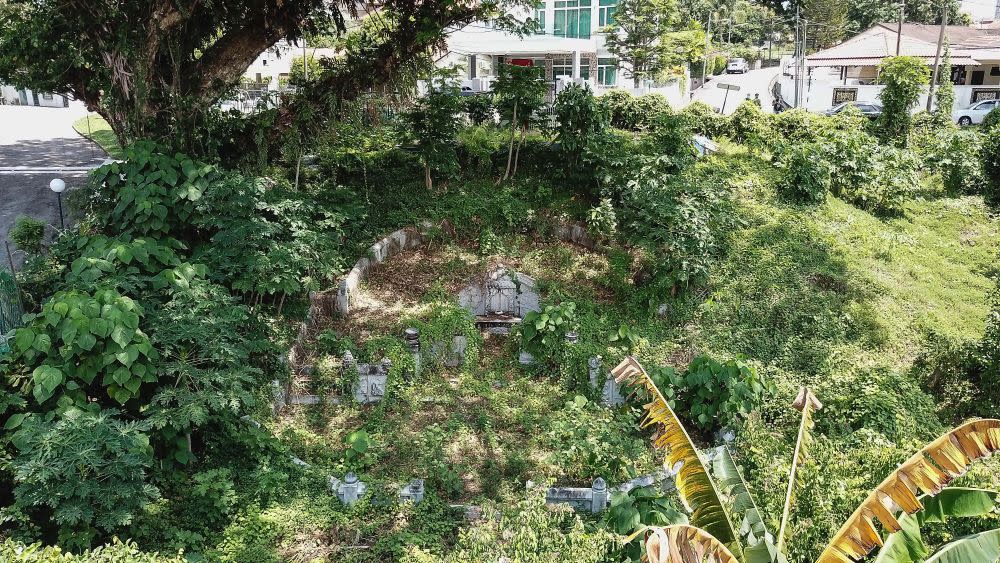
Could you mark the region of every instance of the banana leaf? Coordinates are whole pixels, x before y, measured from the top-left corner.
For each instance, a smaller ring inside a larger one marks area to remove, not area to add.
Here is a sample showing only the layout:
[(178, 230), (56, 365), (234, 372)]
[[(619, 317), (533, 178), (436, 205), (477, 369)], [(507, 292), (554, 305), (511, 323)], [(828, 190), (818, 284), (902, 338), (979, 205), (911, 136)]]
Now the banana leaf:
[(1000, 528), (963, 537), (945, 545), (932, 556), (924, 563), (994, 563), (1000, 560)]

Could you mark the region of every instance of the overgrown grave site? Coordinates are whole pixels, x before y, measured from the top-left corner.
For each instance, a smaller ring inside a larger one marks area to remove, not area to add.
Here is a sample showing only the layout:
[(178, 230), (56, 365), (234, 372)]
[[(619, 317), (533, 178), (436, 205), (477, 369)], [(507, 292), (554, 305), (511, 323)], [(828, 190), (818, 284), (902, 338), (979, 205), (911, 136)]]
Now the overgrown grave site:
[[(638, 561), (645, 544), (625, 539), (654, 525), (670, 541), (701, 536), (747, 557), (765, 550), (769, 561), (816, 561), (832, 549), (862, 555), (875, 546), (850, 543), (879, 507), (920, 509), (920, 495), (947, 485), (941, 505), (971, 507), (959, 518), (923, 523), (919, 549), (939, 547), (995, 524), (1000, 465), (985, 455), (1000, 445), (1000, 405), (995, 382), (1000, 333), (995, 280), (1000, 242), (988, 164), (976, 160), (990, 132), (961, 131), (927, 118), (909, 132), (909, 146), (887, 145), (860, 116), (764, 115), (751, 103), (726, 118), (697, 103), (677, 112), (658, 101), (611, 95), (598, 100), (576, 87), (560, 97), (547, 124), (528, 122), (526, 134), (485, 124), (455, 124), (453, 169), (423, 158), (406, 121), (370, 116), (338, 121), (315, 142), (316, 156), (249, 176), (141, 144), (129, 150), (128, 160), (99, 170), (82, 198), (83, 223), (48, 247), (21, 232), (18, 247), (33, 248), (19, 277), (25, 309), (38, 312), (13, 333), (11, 353), (1, 358), (5, 436), (0, 505), (5, 553), (21, 552), (24, 543), (56, 542), (81, 552), (118, 534), (136, 543), (111, 549), (187, 554), (219, 561), (551, 561)], [(691, 141), (696, 132), (717, 142)]]

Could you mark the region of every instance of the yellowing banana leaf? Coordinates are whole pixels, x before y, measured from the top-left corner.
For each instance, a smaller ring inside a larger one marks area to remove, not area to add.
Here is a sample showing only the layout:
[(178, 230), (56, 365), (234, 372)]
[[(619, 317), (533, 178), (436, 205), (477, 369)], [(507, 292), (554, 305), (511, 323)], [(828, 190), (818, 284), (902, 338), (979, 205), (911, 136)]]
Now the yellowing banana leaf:
[(722, 501), (720, 494), (693, 442), (676, 415), (669, 406), (660, 391), (644, 369), (634, 357), (629, 356), (611, 371), (618, 383), (626, 383), (645, 388), (652, 400), (645, 406), (645, 415), (642, 423), (643, 427), (655, 426), (657, 430), (654, 440), (654, 446), (666, 450), (665, 468), (676, 470), (675, 483), (680, 497), (691, 513), (690, 521), (693, 525), (702, 529), (724, 544), (735, 556), (737, 561), (744, 561), (739, 536)]
[(697, 527), (686, 525), (676, 525), (665, 527), (651, 527), (646, 529), (646, 553), (643, 560), (649, 563), (738, 563), (738, 559), (725, 546), (709, 533)]
[(879, 551), (874, 563), (914, 563), (923, 561), (931, 554), (921, 535), (921, 527), (927, 522), (943, 522), (950, 518), (963, 517), (976, 517), (991, 513), (997, 508), (998, 492), (984, 489), (953, 487), (948, 487), (937, 495), (921, 497), (922, 511), (899, 518), (901, 530), (892, 534), (886, 539), (885, 544)]
[(972, 462), (1000, 450), (1000, 419), (984, 419), (967, 422), (938, 438), (916, 453), (888, 476), (866, 499), (848, 519), (821, 554), (816, 563), (847, 563), (863, 557), (884, 543), (875, 523), (876, 519), (890, 533), (898, 532), (902, 529), (896, 515), (901, 511), (910, 514), (920, 511), (923, 507), (916, 494), (921, 493), (934, 496), (956, 478), (964, 474)]
[(966, 536), (945, 545), (932, 556), (924, 563), (957, 563), (986, 562), (993, 563), (1000, 560), (1000, 528), (988, 531)]

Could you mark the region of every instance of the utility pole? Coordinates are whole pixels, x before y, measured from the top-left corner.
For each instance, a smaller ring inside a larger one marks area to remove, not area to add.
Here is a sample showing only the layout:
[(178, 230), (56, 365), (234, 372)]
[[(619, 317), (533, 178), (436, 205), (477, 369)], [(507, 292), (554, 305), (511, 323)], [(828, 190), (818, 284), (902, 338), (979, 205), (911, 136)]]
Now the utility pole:
[(708, 17), (708, 22), (706, 34), (705, 52), (702, 75), (702, 87), (706, 84), (707, 79), (706, 77), (708, 62), (710, 54), (711, 36), (712, 11), (710, 9)]
[(795, 68), (793, 80), (794, 86), (794, 106), (799, 108), (799, 80), (800, 76), (799, 69), (799, 59), (801, 58), (800, 41), (799, 6), (796, 4), (795, 25), (795, 33), (794, 56)]
[(800, 59), (801, 63), (801, 76), (802, 84), (799, 89), (801, 97), (805, 98), (806, 78), (806, 59), (807, 49), (808, 27), (808, 19), (802, 19), (802, 55)]
[(902, 28), (905, 15), (905, 0), (900, 2), (899, 13), (899, 18), (897, 30), (897, 35), (896, 48), (895, 52), (896, 56), (900, 55), (901, 42)]
[[(932, 81), (929, 86), (928, 95), (926, 106), (927, 112), (931, 111), (933, 95), (935, 87), (939, 78), (939, 74), (940, 56), (945, 35), (949, 11), (948, 6), (942, 3), (942, 12), (941, 23), (934, 62)], [(950, 80), (950, 69), (948, 69), (949, 73), (948, 79)]]

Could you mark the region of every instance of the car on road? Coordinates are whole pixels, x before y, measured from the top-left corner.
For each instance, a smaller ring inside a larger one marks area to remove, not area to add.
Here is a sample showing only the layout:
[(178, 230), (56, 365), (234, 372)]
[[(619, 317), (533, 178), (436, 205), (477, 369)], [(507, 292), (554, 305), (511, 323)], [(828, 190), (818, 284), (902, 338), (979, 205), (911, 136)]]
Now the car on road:
[(745, 59), (741, 58), (735, 58), (729, 60), (727, 64), (726, 71), (727, 74), (740, 73), (742, 74), (747, 72), (749, 69), (749, 64)]
[(836, 105), (824, 112), (825, 115), (830, 116), (836, 115), (840, 113), (850, 106), (854, 106), (866, 117), (873, 120), (881, 116), (883, 109), (881, 105), (869, 102), (847, 101)]
[(1000, 104), (1000, 100), (993, 99), (978, 102), (967, 108), (958, 109), (953, 112), (953, 117), (956, 123), (963, 126), (967, 126), (975, 124), (981, 124), (986, 115)]

